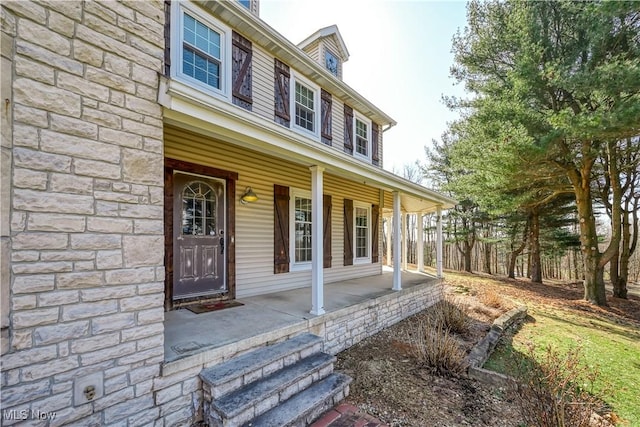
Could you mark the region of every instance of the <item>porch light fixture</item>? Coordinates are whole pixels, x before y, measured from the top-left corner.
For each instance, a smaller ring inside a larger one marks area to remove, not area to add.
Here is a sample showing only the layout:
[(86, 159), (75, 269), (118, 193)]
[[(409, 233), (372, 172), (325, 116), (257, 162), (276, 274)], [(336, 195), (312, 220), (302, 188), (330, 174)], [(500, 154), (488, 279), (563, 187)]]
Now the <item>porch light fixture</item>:
[(251, 187), (247, 187), (243, 195), (241, 196), (240, 201), (243, 204), (251, 203), (255, 202), (259, 199), (258, 197), (252, 189)]

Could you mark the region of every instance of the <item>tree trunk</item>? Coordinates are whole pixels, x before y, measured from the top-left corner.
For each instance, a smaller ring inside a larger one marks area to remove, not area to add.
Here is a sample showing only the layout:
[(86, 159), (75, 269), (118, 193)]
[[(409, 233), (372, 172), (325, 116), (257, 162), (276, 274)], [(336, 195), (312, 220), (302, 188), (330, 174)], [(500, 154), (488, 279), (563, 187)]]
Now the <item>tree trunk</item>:
[(537, 210), (532, 210), (530, 217), (531, 224), (530, 229), (530, 239), (529, 239), (531, 259), (531, 264), (530, 277), (532, 282), (537, 283), (542, 283), (542, 268), (540, 254), (539, 235), (540, 229), (539, 218), (539, 214)]

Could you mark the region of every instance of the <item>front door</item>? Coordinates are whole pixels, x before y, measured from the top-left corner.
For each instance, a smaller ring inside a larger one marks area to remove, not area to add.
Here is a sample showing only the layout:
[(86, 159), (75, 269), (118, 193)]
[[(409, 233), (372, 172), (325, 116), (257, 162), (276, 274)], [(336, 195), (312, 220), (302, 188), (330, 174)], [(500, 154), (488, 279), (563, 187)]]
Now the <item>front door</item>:
[(225, 218), (226, 209), (225, 202), (225, 181), (188, 174), (174, 173), (174, 220), (174, 231), (173, 300), (218, 294), (227, 292), (226, 277), (225, 235), (226, 237)]

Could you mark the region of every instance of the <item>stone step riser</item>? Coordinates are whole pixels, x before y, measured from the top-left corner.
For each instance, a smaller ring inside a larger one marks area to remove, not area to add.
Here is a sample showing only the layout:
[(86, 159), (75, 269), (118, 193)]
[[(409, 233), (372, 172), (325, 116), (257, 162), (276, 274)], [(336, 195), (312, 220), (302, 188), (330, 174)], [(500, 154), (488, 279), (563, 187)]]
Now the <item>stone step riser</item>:
[(264, 413), (315, 383), (330, 375), (333, 371), (333, 364), (335, 357), (320, 353), (302, 360), (298, 364), (286, 369), (249, 386), (240, 389), (219, 399), (212, 401), (207, 410), (212, 417), (224, 425), (241, 425)]
[[(293, 338), (290, 342), (298, 340), (299, 344), (291, 346), (288, 350), (279, 352), (275, 346), (283, 347), (287, 342), (270, 347), (265, 347), (231, 360), (213, 368), (214, 373), (202, 375), (205, 400), (215, 400), (236, 390), (270, 375), (277, 371), (294, 364), (305, 358), (322, 351), (323, 343), (319, 337), (307, 338), (308, 334)], [(217, 370), (223, 370), (222, 374), (217, 374)], [(262, 357), (266, 353), (266, 357)]]

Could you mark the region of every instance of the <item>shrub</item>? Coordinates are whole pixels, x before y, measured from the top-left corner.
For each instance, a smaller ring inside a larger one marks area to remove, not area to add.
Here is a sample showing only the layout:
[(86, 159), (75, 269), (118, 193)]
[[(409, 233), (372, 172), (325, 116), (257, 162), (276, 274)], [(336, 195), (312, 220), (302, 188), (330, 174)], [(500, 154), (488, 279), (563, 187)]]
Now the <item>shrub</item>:
[(470, 324), (470, 320), (465, 311), (459, 302), (455, 300), (446, 299), (442, 299), (431, 308), (428, 313), (428, 322), (433, 325), (441, 325), (446, 329), (453, 333), (464, 334), (469, 330)]
[(504, 308), (507, 306), (504, 300), (498, 293), (493, 290), (485, 290), (481, 295), (480, 293), (479, 299), (483, 304), (489, 307), (500, 309)]
[(519, 407), (523, 420), (527, 426), (546, 427), (585, 427), (593, 425), (592, 415), (599, 406), (600, 400), (592, 394), (594, 381), (598, 375), (598, 371), (590, 369), (585, 365), (581, 363), (581, 348), (573, 348), (563, 355), (549, 345), (542, 356), (537, 358), (531, 345), (525, 357), (516, 362), (515, 370), (517, 382), (514, 387), (515, 399)]
[(418, 359), (419, 363), (441, 374), (460, 374), (466, 370), (465, 353), (453, 334), (452, 335), (442, 322), (433, 323), (427, 317), (427, 321), (418, 322), (414, 330), (409, 333), (409, 341), (411, 342), (414, 356)]

